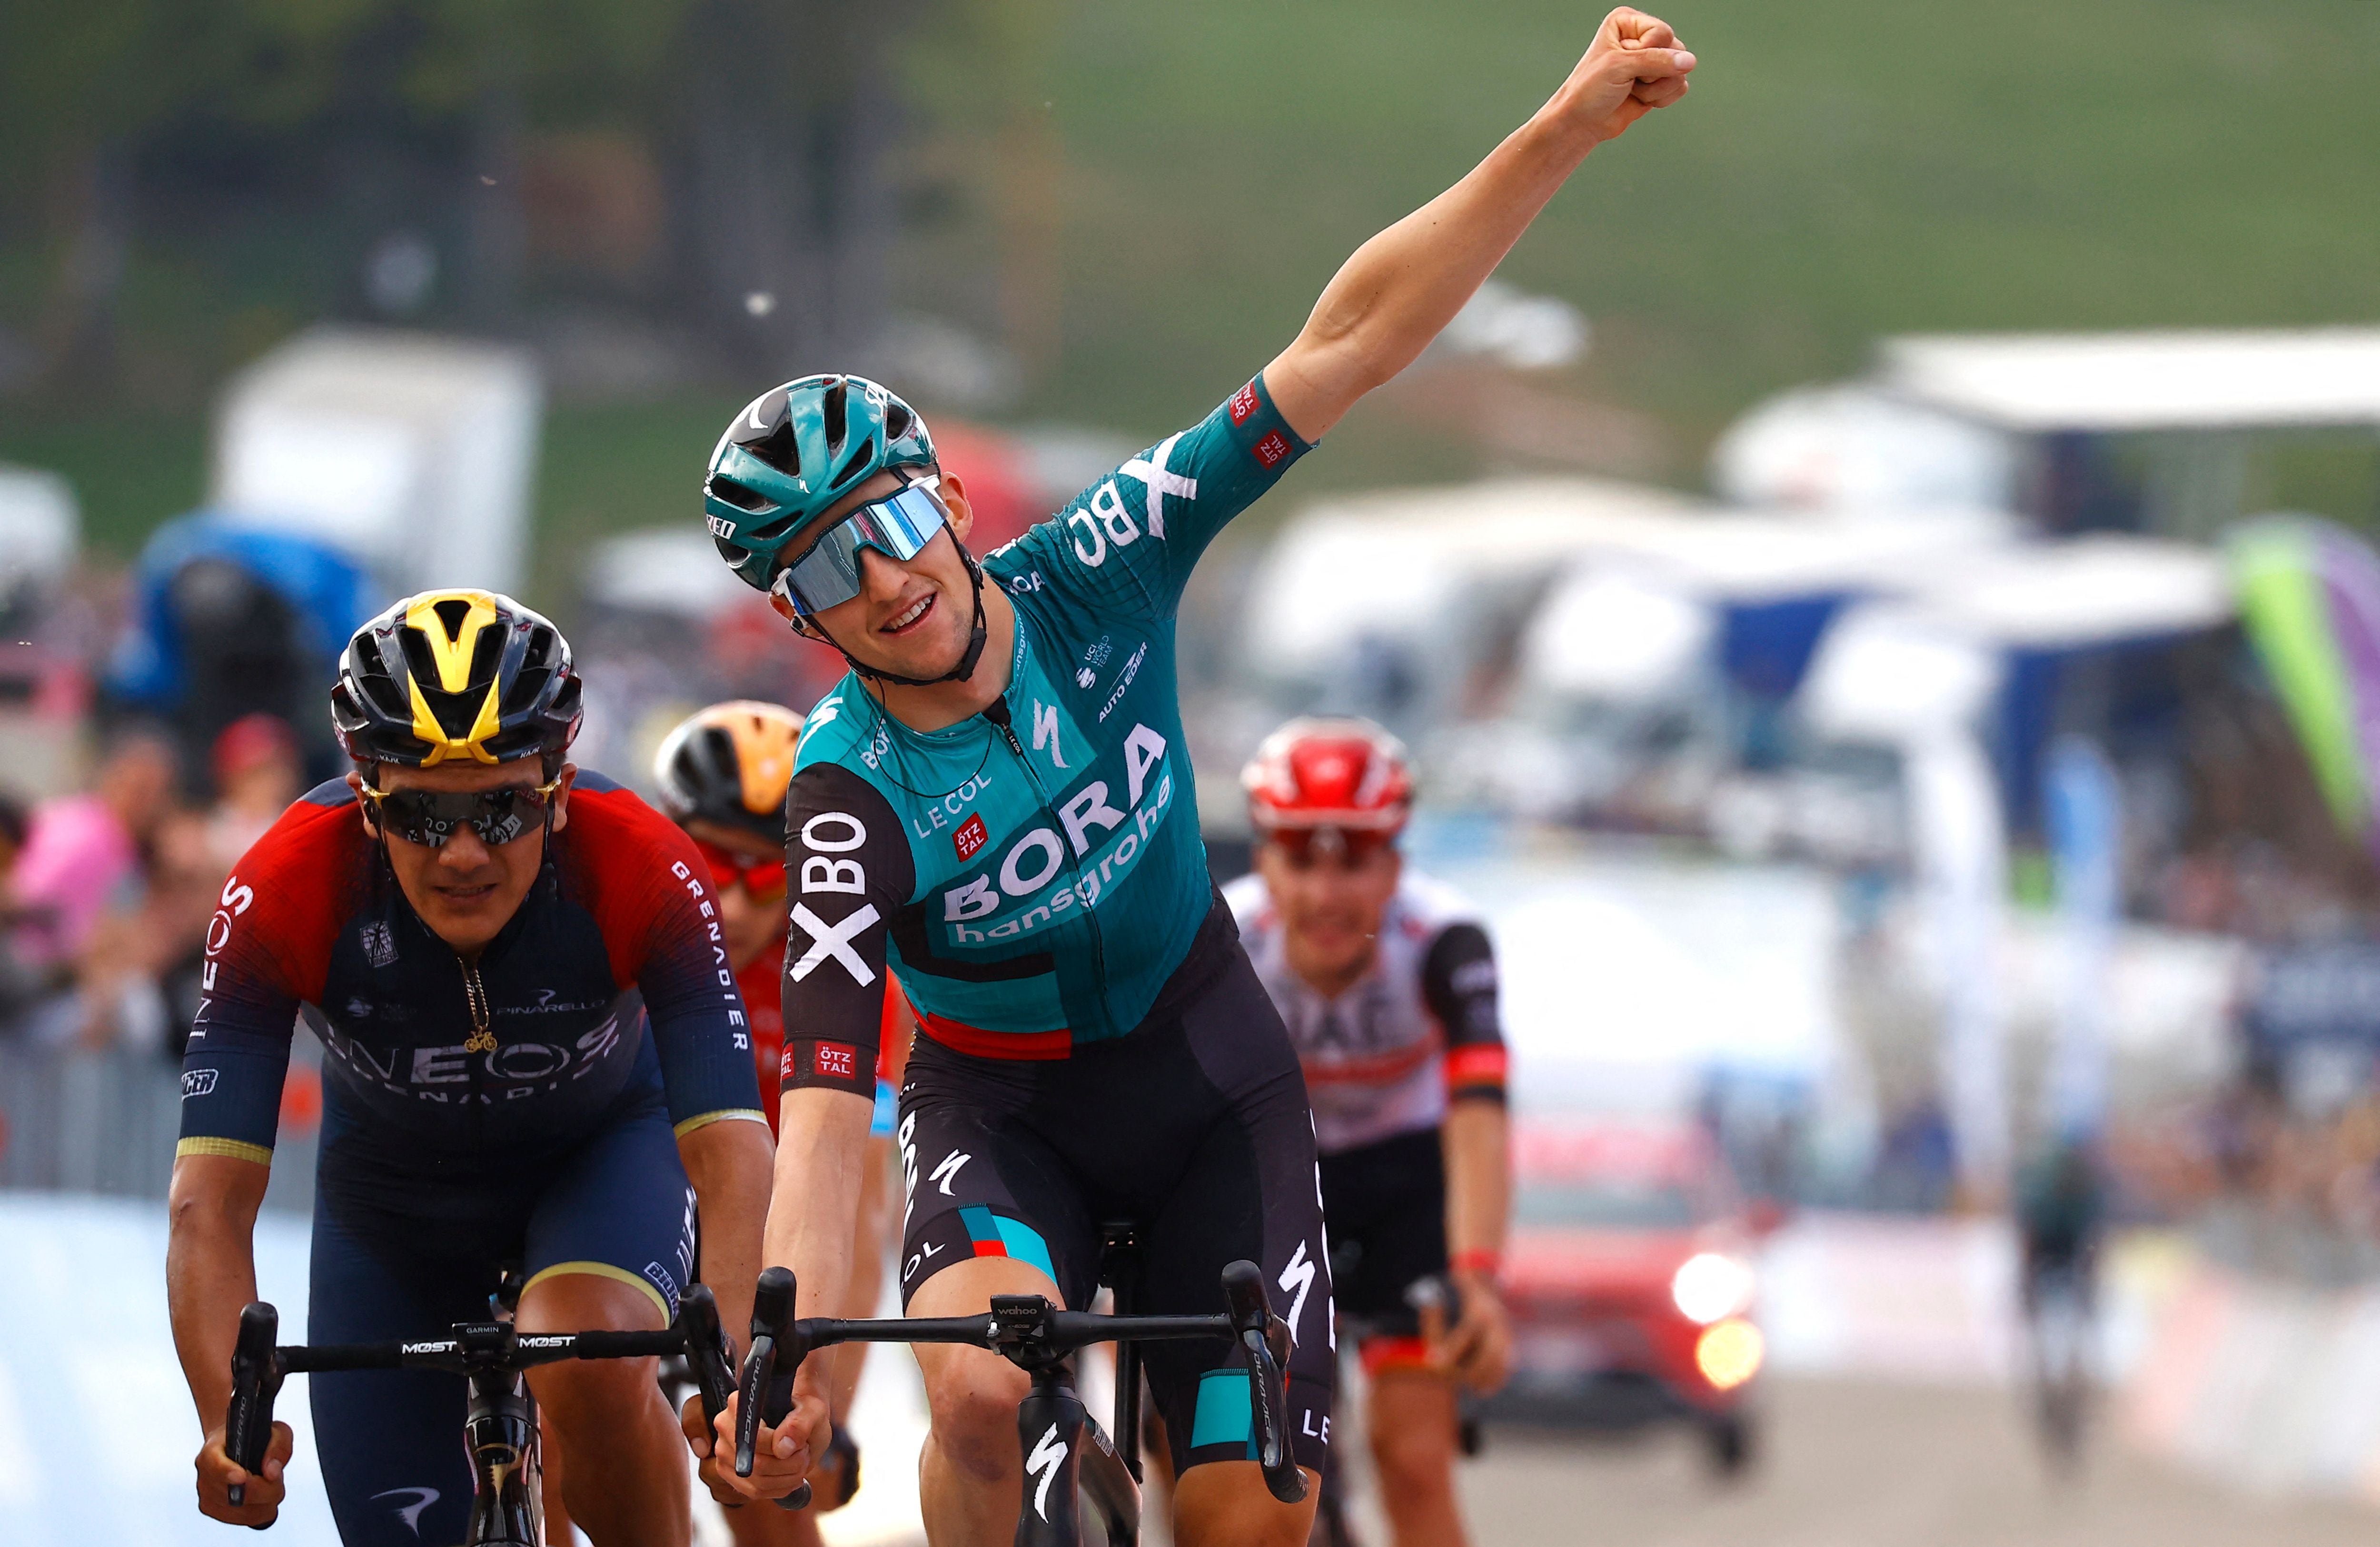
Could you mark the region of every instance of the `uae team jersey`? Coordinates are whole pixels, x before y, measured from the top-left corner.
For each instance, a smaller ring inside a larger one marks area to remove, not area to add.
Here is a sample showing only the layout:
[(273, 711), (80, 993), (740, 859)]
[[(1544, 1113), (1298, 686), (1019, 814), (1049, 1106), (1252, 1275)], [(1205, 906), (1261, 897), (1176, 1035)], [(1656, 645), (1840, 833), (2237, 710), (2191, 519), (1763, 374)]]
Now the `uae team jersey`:
[(1075, 1043), (1123, 1036), (1148, 1017), (1178, 973), (1184, 990), (1228, 959), (1232, 928), (1208, 880), (1175, 683), (1174, 617), (1185, 579), (1212, 537), (1307, 449), (1276, 411), (1259, 377), (1196, 424), (1126, 461), (1047, 520), (985, 559), (986, 583), (1006, 591), (1017, 618), (1009, 688), (987, 712), (935, 732), (914, 731), (888, 715), (849, 675), (809, 713), (788, 798), (789, 943), (783, 998), (789, 1086), (819, 1084), (866, 1094), (889, 965), (933, 1037), (961, 1050), (1004, 1057), (1062, 1058)]
[(1507, 1069), (1497, 1005), (1497, 969), (1489, 942), (1465, 901), (1451, 889), (1407, 871), (1383, 917), (1372, 969), (1335, 998), (1322, 995), (1289, 967), (1281, 923), (1261, 875), (1244, 875), (1225, 889), (1251, 960), (1288, 1029), (1305, 1074), (1320, 1152), (1330, 1155), (1440, 1125), (1451, 1095), (1502, 1101)]
[(323, 785), (302, 798), (244, 856), (224, 889), (208, 933), (202, 992), (184, 1061), (180, 1153), (227, 1154), (269, 1163), (294, 1026), (302, 1017), (326, 1047), (322, 1179), (385, 1189), (407, 1180), (468, 1179), (494, 1167), (550, 1155), (597, 1132), (614, 1113), (662, 1093), (679, 1134), (723, 1117), (761, 1121), (749, 1031), (726, 956), (706, 865), (686, 836), (632, 793), (595, 774), (580, 773), (542, 870), (516, 915), (477, 959), (488, 1037), (478, 1036), (463, 962), (407, 906), (344, 782)]

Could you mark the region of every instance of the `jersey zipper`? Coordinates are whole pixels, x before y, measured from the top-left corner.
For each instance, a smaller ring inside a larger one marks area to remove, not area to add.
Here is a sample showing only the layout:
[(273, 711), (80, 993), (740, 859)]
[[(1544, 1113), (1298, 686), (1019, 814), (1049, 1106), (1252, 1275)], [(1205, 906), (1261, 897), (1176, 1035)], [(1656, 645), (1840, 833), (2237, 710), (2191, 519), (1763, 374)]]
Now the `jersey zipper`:
[[(1003, 691), (980, 712), (999, 731), (1023, 770), (1038, 801), (1038, 811), (1056, 822), (1056, 814), (1048, 793), (1014, 729), (1011, 713)], [(1103, 930), (1094, 909), (1086, 902), (1080, 909), (1089, 926), (1094, 956), (1099, 1013), (1104, 1020), (1109, 982), (1105, 965)], [(1059, 839), (1063, 862), (1074, 878), (1079, 901), (1082, 872), (1080, 859), (1062, 836)]]

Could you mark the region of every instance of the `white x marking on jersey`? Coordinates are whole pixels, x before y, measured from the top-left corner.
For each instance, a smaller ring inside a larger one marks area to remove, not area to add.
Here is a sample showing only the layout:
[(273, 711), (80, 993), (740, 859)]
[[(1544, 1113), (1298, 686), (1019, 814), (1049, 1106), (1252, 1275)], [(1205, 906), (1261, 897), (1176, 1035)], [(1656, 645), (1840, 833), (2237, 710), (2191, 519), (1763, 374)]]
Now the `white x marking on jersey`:
[(1119, 473), (1140, 480), (1147, 487), (1146, 525), (1151, 534), (1162, 539), (1165, 535), (1161, 501), (1166, 493), (1186, 499), (1196, 499), (1198, 488), (1196, 479), (1169, 471), (1167, 466), (1171, 453), (1183, 433), (1178, 432), (1157, 445), (1147, 458), (1135, 457), (1119, 468)]
[(796, 903), (792, 911), (791, 921), (801, 926), (812, 937), (813, 944), (795, 964), (789, 976), (795, 981), (801, 981), (830, 957), (842, 965), (859, 985), (866, 986), (875, 981), (875, 971), (852, 949), (849, 943), (856, 934), (880, 918), (873, 903), (863, 906), (838, 924), (829, 925), (803, 904)]

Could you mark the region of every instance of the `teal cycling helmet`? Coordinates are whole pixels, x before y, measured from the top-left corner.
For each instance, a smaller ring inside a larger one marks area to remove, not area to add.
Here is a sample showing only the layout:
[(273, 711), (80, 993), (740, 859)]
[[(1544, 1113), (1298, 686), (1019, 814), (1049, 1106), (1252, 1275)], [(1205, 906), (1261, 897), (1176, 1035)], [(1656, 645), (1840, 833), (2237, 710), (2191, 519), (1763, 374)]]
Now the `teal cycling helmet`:
[(801, 378), (772, 389), (748, 404), (723, 433), (711, 455), (703, 488), (705, 518), (720, 554), (745, 583), (765, 592), (774, 578), (775, 556), (808, 525), (853, 490), (884, 469), (935, 464), (933, 444), (922, 419), (900, 397), (872, 381), (854, 375), (822, 374)]

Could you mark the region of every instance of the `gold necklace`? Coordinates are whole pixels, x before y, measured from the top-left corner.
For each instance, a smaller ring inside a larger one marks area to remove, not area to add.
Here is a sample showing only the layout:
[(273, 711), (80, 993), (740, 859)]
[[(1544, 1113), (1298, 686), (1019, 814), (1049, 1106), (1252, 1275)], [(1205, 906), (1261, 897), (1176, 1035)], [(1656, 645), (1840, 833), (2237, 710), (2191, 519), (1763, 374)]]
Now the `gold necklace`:
[(476, 1029), (464, 1045), (466, 1053), (490, 1053), (497, 1050), (497, 1041), (490, 1028), (490, 1016), (484, 988), (475, 964), (468, 961), (462, 963), (468, 1007)]

